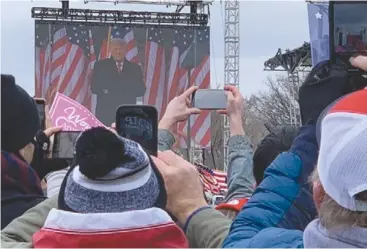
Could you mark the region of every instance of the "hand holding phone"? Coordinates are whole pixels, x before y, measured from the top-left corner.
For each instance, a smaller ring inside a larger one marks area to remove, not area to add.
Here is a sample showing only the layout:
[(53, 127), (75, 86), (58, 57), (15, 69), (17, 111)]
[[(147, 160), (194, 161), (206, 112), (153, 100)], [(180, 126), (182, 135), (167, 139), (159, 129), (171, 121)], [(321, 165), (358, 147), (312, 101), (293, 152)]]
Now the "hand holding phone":
[(46, 129), (46, 112), (45, 108), (46, 106), (45, 99), (39, 98), (34, 98), (35, 102), (37, 106), (38, 112), (40, 118), (41, 124), (41, 129), (42, 131)]
[(365, 71), (366, 73), (367, 71), (367, 56), (356, 56), (358, 57), (354, 57), (350, 59), (350, 61), (352, 65), (353, 66), (357, 68), (359, 68)]
[(52, 153), (52, 157), (53, 159), (57, 158), (61, 159), (72, 160), (74, 157), (75, 145), (76, 141), (79, 136), (81, 132), (82, 131), (62, 131), (56, 134), (55, 135), (53, 145)]
[(119, 135), (126, 138), (134, 141), (138, 143), (150, 154), (156, 156), (158, 151), (158, 143), (157, 139), (158, 133), (158, 114), (156, 109), (154, 106), (142, 105), (123, 105), (118, 108), (116, 115), (116, 130)]

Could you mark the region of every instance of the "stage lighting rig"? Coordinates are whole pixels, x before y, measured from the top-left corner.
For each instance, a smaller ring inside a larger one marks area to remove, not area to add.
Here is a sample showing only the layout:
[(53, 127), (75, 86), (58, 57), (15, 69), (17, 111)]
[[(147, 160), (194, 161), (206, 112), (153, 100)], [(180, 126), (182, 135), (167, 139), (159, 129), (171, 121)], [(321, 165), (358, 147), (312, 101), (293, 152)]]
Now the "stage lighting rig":
[(32, 10), (32, 17), (39, 20), (50, 21), (66, 21), (71, 22), (75, 21), (84, 22), (91, 22), (95, 25), (99, 23), (101, 24), (116, 23), (139, 24), (155, 24), (187, 26), (206, 26), (208, 23), (208, 14), (192, 13), (174, 13), (152, 12), (121, 11), (115, 10), (102, 10), (80, 9), (56, 8), (34, 7)]
[[(309, 43), (305, 42), (303, 46), (293, 50), (286, 50), (284, 54), (280, 48), (274, 57), (264, 62), (264, 71), (286, 71), (292, 73), (299, 67), (312, 67), (311, 62), (311, 48)], [(278, 69), (280, 67), (283, 69)]]

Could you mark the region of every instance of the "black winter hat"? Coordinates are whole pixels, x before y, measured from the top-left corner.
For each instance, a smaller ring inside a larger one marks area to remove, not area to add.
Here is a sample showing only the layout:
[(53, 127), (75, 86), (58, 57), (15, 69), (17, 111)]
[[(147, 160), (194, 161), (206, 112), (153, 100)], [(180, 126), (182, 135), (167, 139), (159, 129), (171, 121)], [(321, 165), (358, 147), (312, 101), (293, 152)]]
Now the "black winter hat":
[(32, 141), (36, 134), (40, 129), (40, 119), (35, 101), (29, 96), (27, 92), (15, 83), (15, 78), (11, 75), (5, 75), (1, 74), (1, 139), (2, 149), (8, 152), (16, 152), (23, 148)]
[(59, 208), (62, 210), (72, 211), (80, 213), (101, 213), (121, 212), (133, 210), (140, 210), (155, 207), (164, 209), (166, 205), (166, 192), (163, 179), (155, 164), (138, 143), (121, 137), (103, 127), (96, 127), (85, 131), (80, 135), (76, 142), (75, 149), (75, 166), (70, 169), (65, 177), (60, 189), (59, 200)]

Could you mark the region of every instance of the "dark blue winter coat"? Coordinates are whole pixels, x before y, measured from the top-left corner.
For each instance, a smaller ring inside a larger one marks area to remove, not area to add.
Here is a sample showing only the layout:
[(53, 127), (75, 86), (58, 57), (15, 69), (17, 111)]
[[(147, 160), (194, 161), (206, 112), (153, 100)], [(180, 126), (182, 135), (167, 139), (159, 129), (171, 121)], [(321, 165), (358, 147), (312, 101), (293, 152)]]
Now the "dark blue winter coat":
[(296, 138), (290, 151), (280, 154), (273, 162), (266, 171), (263, 182), (257, 188), (254, 194), (249, 201), (244, 207), (233, 222), (228, 236), (224, 242), (223, 247), (232, 248), (303, 248), (303, 229), (316, 217), (316, 210), (313, 201), (308, 177), (312, 172), (316, 163), (318, 150), (314, 126), (304, 126)]

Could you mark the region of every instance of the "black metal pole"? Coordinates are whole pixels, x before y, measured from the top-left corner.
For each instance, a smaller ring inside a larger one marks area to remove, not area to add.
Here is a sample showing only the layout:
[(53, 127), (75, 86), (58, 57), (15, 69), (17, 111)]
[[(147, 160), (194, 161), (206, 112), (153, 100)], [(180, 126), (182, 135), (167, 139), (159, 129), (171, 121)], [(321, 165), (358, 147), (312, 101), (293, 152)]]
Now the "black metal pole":
[(195, 22), (197, 17), (197, 15), (198, 1), (193, 0), (195, 1), (190, 1), (190, 12), (191, 16), (190, 18), (192, 22)]
[(63, 0), (62, 2), (61, 0), (62, 5), (62, 9), (69, 9), (69, 1), (67, 0)]
[[(188, 156), (187, 158), (190, 163), (191, 161), (191, 115), (190, 115), (187, 120), (187, 142)], [(188, 73), (187, 71), (188, 77), (188, 86), (191, 87), (191, 68), (188, 68)]]
[(62, 5), (62, 10), (64, 17), (67, 17), (67, 15), (69, 8), (69, 1), (67, 0), (63, 0), (61, 1)]

